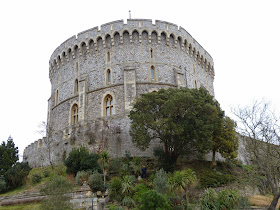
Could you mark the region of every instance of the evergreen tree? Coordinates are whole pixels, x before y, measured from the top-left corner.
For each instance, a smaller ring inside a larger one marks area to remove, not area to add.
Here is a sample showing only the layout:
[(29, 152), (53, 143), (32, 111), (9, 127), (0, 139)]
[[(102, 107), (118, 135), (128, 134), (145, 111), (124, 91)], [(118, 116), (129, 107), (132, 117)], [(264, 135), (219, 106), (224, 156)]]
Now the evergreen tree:
[(4, 140), (0, 146), (0, 175), (4, 175), (6, 171), (8, 171), (18, 160), (18, 147), (15, 147), (15, 145), (13, 141), (13, 138), (10, 136), (7, 141), (7, 143), (4, 142)]
[(224, 158), (229, 159), (233, 159), (237, 157), (238, 145), (238, 139), (236, 135), (236, 131), (235, 130), (236, 124), (233, 120), (226, 116), (221, 118), (220, 117), (220, 122), (219, 119), (216, 128), (213, 133), (213, 135), (211, 139), (212, 143), (212, 167), (216, 166), (216, 160), (215, 158), (217, 150)]
[(142, 94), (141, 98), (137, 98), (134, 107), (129, 116), (132, 121), (130, 131), (133, 141), (139, 148), (144, 150), (148, 148), (152, 139), (158, 139), (163, 143), (165, 155), (174, 163), (180, 155), (190, 156), (197, 155), (202, 156), (211, 149), (211, 137), (215, 128), (216, 122), (219, 117), (221, 110), (219, 105), (208, 92), (205, 88), (193, 89), (182, 88), (178, 89), (172, 88), (166, 89), (161, 89), (157, 92)]

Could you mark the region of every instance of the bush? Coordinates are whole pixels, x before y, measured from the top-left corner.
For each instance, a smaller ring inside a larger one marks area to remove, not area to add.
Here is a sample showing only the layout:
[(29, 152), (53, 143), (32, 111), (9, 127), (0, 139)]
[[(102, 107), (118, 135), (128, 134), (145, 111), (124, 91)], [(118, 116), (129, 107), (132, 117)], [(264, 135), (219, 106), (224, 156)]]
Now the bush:
[(239, 195), (237, 191), (236, 190), (226, 189), (219, 192), (218, 193), (214, 190), (210, 188), (209, 189), (205, 191), (201, 200), (200, 201), (200, 206), (201, 210), (216, 209), (230, 209), (234, 210), (235, 209), (239, 209), (246, 206), (246, 203), (242, 200), (241, 200)]
[(42, 178), (43, 177), (39, 174), (33, 174), (32, 179), (32, 183), (35, 184), (41, 182)]
[(6, 191), (6, 184), (4, 176), (0, 176), (0, 193), (2, 193)]
[(235, 177), (229, 174), (224, 174), (220, 172), (216, 171), (208, 171), (208, 172), (203, 174), (201, 178), (200, 176), (200, 183), (201, 187), (205, 188), (206, 187), (216, 187), (224, 185), (231, 182), (235, 181)]
[(229, 209), (233, 207), (237, 207), (238, 206), (238, 202), (239, 196), (238, 192), (235, 190), (225, 189), (227, 190), (223, 190), (218, 193), (218, 198), (221, 210), (222, 209)]
[(142, 167), (142, 159), (139, 157), (134, 157), (131, 162), (131, 166), (132, 170), (133, 171), (135, 176), (137, 177), (141, 174), (142, 170), (141, 171)]
[(71, 209), (70, 199), (71, 199), (70, 195), (68, 194), (67, 196), (67, 193), (71, 192), (72, 188), (70, 183), (68, 182), (66, 178), (58, 176), (54, 176), (47, 182), (45, 187), (41, 189), (42, 193), (48, 197), (44, 200), (42, 204), (42, 209), (47, 210), (53, 210), (58, 209), (60, 210)]
[(80, 147), (82, 148), (75, 148), (70, 152), (68, 157), (65, 161), (65, 164), (67, 168), (66, 172), (69, 174), (70, 173), (74, 173), (72, 174), (76, 175), (78, 171), (90, 171), (99, 170), (97, 171), (101, 172), (100, 166), (98, 165), (98, 161), (97, 163), (99, 157), (98, 154), (90, 153), (89, 152), (85, 147)]
[(90, 187), (93, 192), (98, 191), (102, 191), (104, 190), (103, 179), (103, 175), (96, 170), (97, 171), (95, 171), (89, 176), (89, 180), (88, 183)]
[(50, 171), (48, 170), (44, 170), (43, 173), (43, 177), (45, 178), (49, 177), (50, 173)]
[(204, 192), (203, 196), (200, 200), (200, 208), (201, 210), (205, 210), (214, 209), (212, 210), (218, 209), (219, 204), (218, 201), (218, 197), (217, 193), (214, 189), (210, 188), (208, 189)]
[(112, 160), (109, 168), (110, 173), (117, 174), (119, 174), (121, 172), (123, 165), (122, 159), (120, 158), (116, 158)]
[(175, 166), (176, 162), (177, 161), (167, 156), (165, 152), (163, 151), (162, 147), (156, 147), (155, 149), (154, 147), (153, 153), (157, 160), (157, 164), (158, 168), (163, 168), (165, 171), (170, 172), (174, 171)]
[(153, 190), (150, 190), (146, 192), (141, 196), (141, 202), (139, 208), (140, 210), (155, 209), (166, 209), (164, 210), (172, 209), (170, 203), (170, 201), (164, 195), (160, 194)]
[(167, 181), (168, 183), (168, 178), (166, 172), (162, 169), (161, 169), (155, 173), (154, 180), (153, 179), (154, 184), (154, 188), (158, 193), (165, 194), (167, 192), (168, 188), (168, 186)]
[(76, 176), (75, 179), (76, 183), (81, 186), (81, 184), (82, 186), (84, 181), (88, 181), (89, 177), (89, 173), (85, 171), (79, 171)]
[(25, 177), (27, 177), (31, 169), (28, 164), (29, 163), (23, 162), (18, 162), (10, 168), (5, 174), (5, 180), (7, 188), (8, 189), (13, 189), (22, 185), (25, 183)]
[(133, 197), (134, 200), (139, 203), (140, 202), (141, 202), (142, 197), (144, 193), (150, 190), (150, 188), (148, 188), (145, 184), (141, 183), (139, 184), (137, 184), (134, 189), (135, 191), (135, 193)]
[(131, 175), (133, 174), (131, 164), (132, 158), (129, 152), (127, 151), (126, 150), (125, 157), (122, 162), (122, 165), (121, 172), (123, 176), (127, 175)]
[(121, 178), (117, 177), (114, 177), (111, 181), (109, 185), (109, 191), (110, 197), (113, 199), (117, 199), (115, 200), (120, 201), (122, 198), (121, 192), (122, 190), (122, 182)]
[(250, 206), (248, 198), (244, 197), (240, 197), (238, 200), (238, 209), (250, 209)]
[(129, 207), (129, 210), (131, 207), (135, 207), (135, 202), (132, 197), (128, 196), (130, 195), (125, 195), (122, 201), (122, 205), (128, 207)]
[(120, 206), (117, 206), (113, 204), (110, 204), (106, 206), (106, 209), (113, 210), (123, 210), (125, 209)]
[(222, 209), (230, 209), (237, 208), (238, 206), (239, 195), (237, 191), (228, 189), (224, 190), (223, 190), (218, 193), (219, 208)]

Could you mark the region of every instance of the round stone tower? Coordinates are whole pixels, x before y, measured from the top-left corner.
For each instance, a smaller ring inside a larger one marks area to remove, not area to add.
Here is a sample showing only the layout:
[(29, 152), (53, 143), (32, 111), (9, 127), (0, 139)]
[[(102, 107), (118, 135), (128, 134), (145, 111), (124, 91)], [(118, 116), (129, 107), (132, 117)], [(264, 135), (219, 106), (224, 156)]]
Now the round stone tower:
[(24, 152), (25, 160), (34, 165), (39, 165), (34, 159), (38, 154), (42, 155), (46, 149), (47, 141), (51, 138), (51, 152), (54, 162), (59, 162), (70, 152), (73, 147), (85, 146), (94, 151), (108, 150), (112, 156), (123, 156), (128, 151), (131, 155), (148, 156), (152, 155), (152, 149), (158, 142), (154, 141), (150, 148), (143, 152), (139, 151), (132, 143), (129, 133), (130, 123), (128, 117), (129, 112), (133, 106), (134, 99), (144, 93), (170, 87), (177, 88), (181, 87), (196, 88), (203, 86), (214, 96), (213, 84), (214, 76), (213, 59), (202, 47), (186, 30), (171, 23), (156, 20), (154, 25), (151, 20), (141, 19), (129, 19), (126, 24), (121, 20), (108, 23), (85, 31), (66, 40), (51, 54), (49, 69), (49, 76), (51, 84), (51, 96), (48, 102), (48, 131), (49, 137), (35, 142), (26, 148)]

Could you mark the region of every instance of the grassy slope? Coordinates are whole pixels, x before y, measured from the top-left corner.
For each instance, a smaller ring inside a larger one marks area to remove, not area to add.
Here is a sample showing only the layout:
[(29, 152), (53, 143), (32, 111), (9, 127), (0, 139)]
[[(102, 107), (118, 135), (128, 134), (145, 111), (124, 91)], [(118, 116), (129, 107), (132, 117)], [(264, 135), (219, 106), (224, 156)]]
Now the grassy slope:
[[(44, 184), (47, 180), (56, 175), (62, 176), (66, 177), (66, 167), (63, 165), (56, 165), (53, 171), (50, 166), (45, 167), (33, 168), (30, 172), (26, 180), (26, 184), (25, 185), (9, 191), (0, 195), (1, 196), (10, 196), (25, 192), (38, 192), (39, 190)], [(32, 182), (32, 178), (34, 174), (38, 174), (42, 176), (42, 180), (41, 182), (37, 184), (33, 184)], [(44, 177), (44, 171), (49, 171), (49, 173), (48, 177)]]
[(41, 208), (41, 204), (39, 203), (35, 203), (37, 204), (25, 204), (10, 206), (4, 206), (0, 207), (0, 210), (37, 210), (41, 209), (40, 206)]

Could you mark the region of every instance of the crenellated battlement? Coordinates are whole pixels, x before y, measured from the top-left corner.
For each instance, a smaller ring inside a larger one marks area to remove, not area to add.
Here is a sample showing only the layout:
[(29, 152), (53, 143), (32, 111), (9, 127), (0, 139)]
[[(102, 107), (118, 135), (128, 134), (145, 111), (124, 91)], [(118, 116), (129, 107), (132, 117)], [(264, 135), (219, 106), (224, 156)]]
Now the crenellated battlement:
[[(163, 33), (166, 38), (166, 45), (170, 47), (174, 47), (184, 52), (194, 59), (197, 63), (214, 77), (214, 73), (213, 60), (210, 54), (182, 27), (179, 27), (175, 24), (158, 20), (156, 20), (154, 25), (151, 19), (128, 19), (126, 24), (123, 20), (114, 21), (104, 24), (100, 27), (96, 27), (80, 32), (77, 36), (75, 35), (66, 40), (58, 47), (55, 50), (51, 56), (49, 63), (50, 62), (49, 76), (51, 81), (54, 73), (63, 65), (71, 60), (83, 55), (83, 53), (88, 54), (93, 52), (97, 53), (101, 50), (112, 48), (115, 44), (115, 39), (118, 35), (120, 39), (120, 44), (123, 44), (123, 34), (128, 32), (130, 42), (128, 43), (133, 44), (132, 35), (136, 31), (139, 35), (140, 44), (143, 40), (142, 34), (144, 32), (148, 33), (149, 44), (151, 43), (152, 33), (156, 33), (157, 37), (157, 43), (161, 45)], [(174, 40), (174, 45), (171, 46), (170, 39)]]

